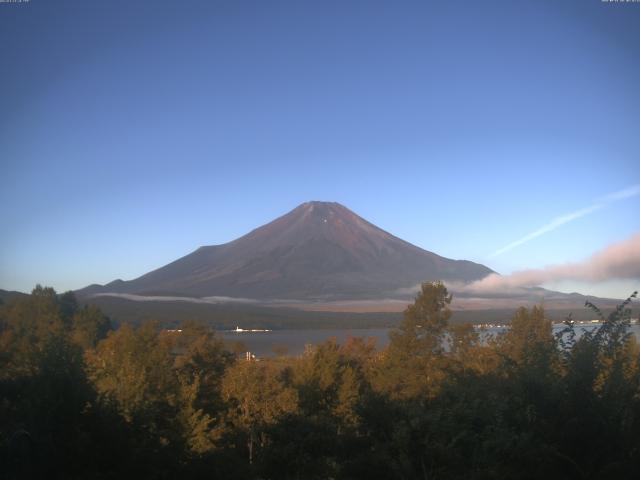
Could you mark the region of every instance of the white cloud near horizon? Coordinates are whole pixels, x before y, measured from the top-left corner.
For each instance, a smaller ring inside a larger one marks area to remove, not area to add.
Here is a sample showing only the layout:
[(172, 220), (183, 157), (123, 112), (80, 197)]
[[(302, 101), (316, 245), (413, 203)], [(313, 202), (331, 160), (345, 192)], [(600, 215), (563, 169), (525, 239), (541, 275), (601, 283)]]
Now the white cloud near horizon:
[(488, 258), (493, 258), (544, 234), (552, 231), (563, 225), (590, 214), (614, 202), (640, 195), (640, 183), (625, 189), (602, 196), (592, 205), (564, 215), (555, 218), (545, 225), (540, 228), (501, 248), (492, 253)]
[(193, 297), (171, 296), (151, 296), (131, 294), (106, 292), (92, 295), (92, 297), (112, 297), (121, 298), (132, 301), (145, 302), (174, 302), (179, 301), (191, 303), (208, 304), (233, 303), (255, 303), (258, 301), (254, 299), (236, 297), (214, 296), (198, 298)]
[(462, 288), (465, 292), (482, 294), (486, 293), (507, 292), (524, 287), (531, 287), (553, 282), (569, 280), (582, 281), (592, 283), (602, 282), (614, 279), (637, 279), (640, 284), (640, 233), (636, 233), (626, 240), (612, 244), (594, 254), (589, 258), (581, 262), (554, 265), (539, 269), (532, 269), (515, 272), (509, 275), (502, 276), (497, 274), (492, 274), (480, 280), (467, 285)]

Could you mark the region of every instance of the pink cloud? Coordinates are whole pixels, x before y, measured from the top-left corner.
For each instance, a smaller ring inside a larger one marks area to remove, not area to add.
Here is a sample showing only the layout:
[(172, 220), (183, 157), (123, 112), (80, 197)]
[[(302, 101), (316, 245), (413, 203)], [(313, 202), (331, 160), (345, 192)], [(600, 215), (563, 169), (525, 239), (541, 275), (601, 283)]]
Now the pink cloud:
[(496, 274), (492, 274), (480, 280), (462, 287), (465, 292), (482, 294), (517, 290), (521, 287), (531, 287), (555, 281), (570, 280), (593, 282), (599, 282), (614, 279), (640, 279), (640, 232), (624, 241), (613, 244), (594, 254), (583, 262), (549, 266), (541, 269), (534, 269), (519, 271), (503, 276)]

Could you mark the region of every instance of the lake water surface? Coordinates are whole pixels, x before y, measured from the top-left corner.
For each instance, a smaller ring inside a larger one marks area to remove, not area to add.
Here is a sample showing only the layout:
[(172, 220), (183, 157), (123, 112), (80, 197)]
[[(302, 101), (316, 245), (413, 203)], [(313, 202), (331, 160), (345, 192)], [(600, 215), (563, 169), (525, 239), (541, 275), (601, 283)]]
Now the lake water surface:
[[(226, 331), (220, 332), (224, 340), (230, 344), (241, 342), (245, 345), (246, 349), (258, 357), (273, 356), (277, 349), (281, 349), (288, 355), (299, 355), (303, 353), (307, 344), (316, 345), (334, 337), (338, 343), (342, 344), (350, 337), (356, 337), (373, 338), (377, 349), (383, 348), (389, 343), (388, 333), (393, 329), (387, 328), (374, 328), (372, 329), (321, 329), (299, 330), (276, 330), (265, 332), (240, 332)], [(590, 330), (598, 327), (598, 324), (590, 324), (586, 325), (576, 325), (575, 329), (578, 336), (585, 330)], [(504, 331), (506, 327), (491, 327), (483, 331), (489, 334), (496, 334)], [(631, 331), (640, 339), (640, 325), (635, 324), (631, 326)], [(565, 326), (561, 325), (554, 325), (554, 333), (559, 331)]]
[(274, 350), (278, 348), (285, 348), (287, 355), (299, 355), (303, 353), (307, 344), (316, 345), (334, 337), (338, 343), (342, 344), (350, 337), (363, 337), (375, 339), (377, 348), (382, 348), (388, 344), (388, 336), (389, 328), (378, 328), (376, 329), (321, 329), (299, 330), (276, 330), (265, 332), (239, 332), (227, 331), (221, 332), (223, 339), (228, 343), (239, 342), (244, 343), (249, 351), (259, 357), (275, 355)]

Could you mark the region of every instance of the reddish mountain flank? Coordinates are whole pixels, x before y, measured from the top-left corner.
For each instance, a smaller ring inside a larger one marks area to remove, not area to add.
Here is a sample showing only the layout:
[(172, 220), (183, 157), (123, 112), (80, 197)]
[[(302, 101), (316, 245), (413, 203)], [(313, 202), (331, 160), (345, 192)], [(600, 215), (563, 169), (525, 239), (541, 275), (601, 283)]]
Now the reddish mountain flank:
[(104, 286), (91, 286), (80, 292), (85, 294), (107, 292), (146, 295), (175, 295), (196, 297), (223, 296), (270, 300), (276, 299), (321, 300), (383, 298), (423, 281), (439, 279), (447, 281), (470, 282), (481, 278), (492, 272), (488, 267), (468, 261), (448, 259), (415, 246), (392, 235), (370, 223), (338, 203), (320, 202), (307, 202), (277, 219), (227, 244), (201, 247), (189, 255), (131, 281), (116, 281)]

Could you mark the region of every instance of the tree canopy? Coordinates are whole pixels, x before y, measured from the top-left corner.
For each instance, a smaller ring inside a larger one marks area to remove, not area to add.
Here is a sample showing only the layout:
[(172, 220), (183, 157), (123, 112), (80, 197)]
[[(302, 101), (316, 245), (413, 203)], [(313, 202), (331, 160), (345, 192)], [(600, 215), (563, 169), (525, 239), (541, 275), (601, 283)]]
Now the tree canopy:
[(79, 304), (71, 292), (59, 295), (51, 288), (37, 286), (31, 294), (0, 306), (0, 478), (151, 478), (309, 479), (520, 478), (632, 479), (640, 475), (640, 346), (630, 331), (633, 296), (607, 317), (593, 305), (586, 305), (602, 322), (597, 329), (581, 330), (569, 319), (557, 334), (540, 305), (515, 311), (509, 330), (491, 337), (469, 325), (449, 325), (451, 296), (442, 282), (427, 282), (422, 287), (384, 349), (363, 338), (352, 338), (341, 345), (332, 340), (316, 345), (297, 358), (280, 351), (273, 357), (247, 360), (234, 345), (226, 345), (207, 324), (186, 321), (180, 329), (166, 330), (153, 322), (113, 330), (111, 322), (96, 306)]

